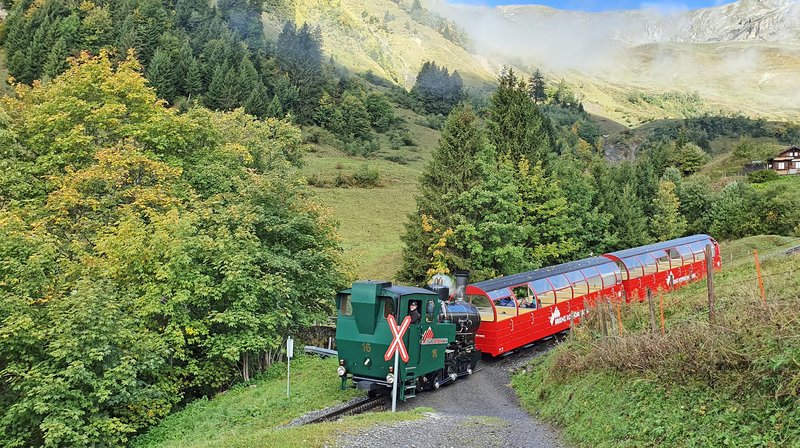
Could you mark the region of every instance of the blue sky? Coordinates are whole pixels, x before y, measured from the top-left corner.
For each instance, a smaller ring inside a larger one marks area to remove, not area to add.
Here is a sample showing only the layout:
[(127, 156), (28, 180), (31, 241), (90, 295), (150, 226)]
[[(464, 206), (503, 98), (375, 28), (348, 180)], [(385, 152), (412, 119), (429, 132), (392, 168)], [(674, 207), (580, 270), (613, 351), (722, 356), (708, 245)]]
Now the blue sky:
[(733, 0), (678, 0), (668, 1), (646, 0), (609, 0), (605, 1), (601, 0), (449, 0), (453, 3), (479, 4), (492, 6), (506, 4), (537, 4), (549, 6), (560, 9), (565, 9), (585, 11), (602, 11), (628, 9), (638, 9), (644, 6), (662, 8), (667, 10), (678, 9), (694, 9), (719, 5), (733, 2)]

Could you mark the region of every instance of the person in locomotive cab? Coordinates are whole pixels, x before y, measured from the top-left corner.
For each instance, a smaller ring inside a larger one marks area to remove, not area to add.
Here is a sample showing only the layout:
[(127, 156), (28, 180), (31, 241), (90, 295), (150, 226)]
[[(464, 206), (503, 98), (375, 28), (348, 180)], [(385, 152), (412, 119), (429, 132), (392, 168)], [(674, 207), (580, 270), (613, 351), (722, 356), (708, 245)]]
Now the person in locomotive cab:
[(411, 318), (411, 324), (415, 324), (419, 323), (421, 319), (421, 315), (417, 309), (418, 305), (416, 301), (411, 301), (409, 305), (409, 312), (408, 314)]

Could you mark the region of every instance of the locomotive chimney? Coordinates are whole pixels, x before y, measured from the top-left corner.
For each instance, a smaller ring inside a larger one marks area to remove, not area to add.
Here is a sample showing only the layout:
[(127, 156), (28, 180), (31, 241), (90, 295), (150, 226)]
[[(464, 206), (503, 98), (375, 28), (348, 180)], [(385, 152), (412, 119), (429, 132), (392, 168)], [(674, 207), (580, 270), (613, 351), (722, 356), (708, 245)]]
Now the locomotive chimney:
[(465, 300), (466, 296), (466, 287), (468, 283), (469, 279), (469, 272), (460, 270), (455, 272), (456, 284), (454, 294), (454, 300)]
[(434, 290), (438, 295), (440, 301), (446, 302), (449, 301), (449, 288), (445, 286), (442, 286)]

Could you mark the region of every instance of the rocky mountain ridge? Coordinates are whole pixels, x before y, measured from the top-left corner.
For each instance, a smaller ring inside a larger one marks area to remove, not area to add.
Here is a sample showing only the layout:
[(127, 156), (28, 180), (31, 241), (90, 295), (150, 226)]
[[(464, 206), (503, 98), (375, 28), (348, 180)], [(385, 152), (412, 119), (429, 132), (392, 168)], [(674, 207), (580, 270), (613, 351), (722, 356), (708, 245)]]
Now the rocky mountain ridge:
[(575, 24), (608, 29), (608, 36), (631, 45), (670, 42), (687, 42), (700, 43), (746, 41), (783, 41), (800, 43), (800, 2), (796, 0), (741, 0), (736, 2), (716, 7), (693, 10), (643, 8), (645, 9), (594, 13), (560, 10), (537, 5), (518, 5), (500, 6), (495, 9), (502, 17), (515, 24), (531, 26), (540, 26), (553, 21), (568, 21)]

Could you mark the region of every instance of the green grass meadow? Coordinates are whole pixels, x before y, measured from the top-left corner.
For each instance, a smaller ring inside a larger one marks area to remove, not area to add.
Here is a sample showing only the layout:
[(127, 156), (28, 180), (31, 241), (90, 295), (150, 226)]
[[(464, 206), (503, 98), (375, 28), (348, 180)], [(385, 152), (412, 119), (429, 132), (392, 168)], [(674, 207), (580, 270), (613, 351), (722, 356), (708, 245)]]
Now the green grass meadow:
[(427, 409), (397, 413), (369, 413), (347, 418), (337, 421), (290, 428), (280, 428), (294, 419), (311, 411), (324, 408), (365, 394), (354, 389), (340, 390), (340, 381), (336, 374), (336, 359), (323, 359), (307, 356), (301, 356), (292, 361), (292, 387), (291, 400), (286, 397), (286, 363), (275, 364), (266, 375), (247, 385), (238, 386), (213, 398), (194, 401), (184, 409), (169, 416), (146, 433), (134, 440), (131, 446), (136, 448), (265, 447), (318, 447), (330, 445), (339, 433), (357, 431), (375, 424), (420, 418)]
[[(800, 239), (774, 236), (758, 236), (726, 243), (722, 247), (723, 269), (715, 275), (716, 319), (713, 325), (708, 324), (706, 281), (701, 281), (655, 299), (657, 316), (662, 297), (665, 305), (665, 334), (651, 335), (647, 302), (623, 305), (621, 312), (624, 330), (620, 337), (616, 329), (610, 337), (602, 337), (596, 324), (587, 318), (567, 342), (514, 375), (513, 382), (522, 403), (528, 411), (561, 427), (567, 442), (584, 447), (703, 446), (800, 446), (800, 325), (800, 255), (784, 256), (786, 248), (800, 244)], [(760, 250), (767, 307), (761, 304), (753, 256), (753, 248)]]
[[(416, 141), (416, 146), (404, 146), (396, 150), (391, 149), (386, 141), (382, 141), (381, 150), (367, 158), (355, 158), (326, 145), (318, 145), (305, 157), (306, 165), (304, 171), (306, 177), (316, 176), (323, 179), (335, 179), (338, 174), (351, 175), (365, 165), (380, 172), (380, 186), (373, 188), (350, 187), (346, 188), (311, 188), (321, 203), (330, 210), (331, 215), (339, 222), (345, 261), (353, 277), (359, 279), (393, 279), (401, 265), (402, 245), (400, 238), (409, 214), (414, 213), (416, 209), (415, 197), (418, 191), (418, 179), (437, 144), (440, 132), (414, 123), (418, 116), (410, 111), (401, 109), (396, 112), (405, 120), (404, 127), (410, 130)], [(402, 164), (386, 159), (392, 156), (398, 156), (409, 162)]]

